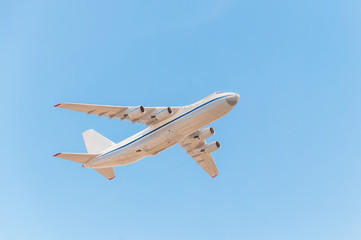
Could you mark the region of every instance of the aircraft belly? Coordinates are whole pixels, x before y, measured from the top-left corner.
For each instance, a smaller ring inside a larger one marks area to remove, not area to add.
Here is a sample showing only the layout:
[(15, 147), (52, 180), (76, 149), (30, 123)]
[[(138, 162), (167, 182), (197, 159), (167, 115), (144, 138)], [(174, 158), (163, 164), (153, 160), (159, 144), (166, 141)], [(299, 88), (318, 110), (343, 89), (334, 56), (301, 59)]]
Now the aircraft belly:
[(224, 102), (221, 102), (216, 105), (211, 107), (212, 108), (206, 108), (198, 110), (182, 119), (176, 128), (178, 132), (183, 133), (184, 137), (194, 132), (195, 131), (207, 126), (225, 115), (232, 109), (227, 105), (225, 105)]
[(180, 141), (186, 136), (210, 124), (218, 119), (222, 117), (230, 111), (228, 104), (226, 105), (222, 102), (217, 105), (211, 108), (207, 108), (201, 109), (190, 114), (185, 116), (177, 121), (171, 124), (164, 129), (154, 134), (151, 140), (145, 143), (147, 154), (155, 155), (164, 150), (176, 144)]
[(160, 131), (153, 134), (147, 139), (145, 139), (143, 146), (143, 148), (147, 156), (153, 156), (166, 149), (176, 144), (182, 139), (182, 135), (177, 133), (178, 132), (174, 130), (172, 124), (164, 129), (160, 130)]
[(222, 117), (230, 111), (229, 107), (222, 102), (216, 106), (210, 109), (205, 108), (188, 115), (171, 124), (164, 129), (153, 134), (149, 139), (145, 139), (146, 141), (144, 144), (144, 149), (148, 155), (155, 155), (164, 150), (176, 144), (180, 141), (186, 136), (194, 132), (199, 129), (204, 127), (210, 124), (218, 119)]

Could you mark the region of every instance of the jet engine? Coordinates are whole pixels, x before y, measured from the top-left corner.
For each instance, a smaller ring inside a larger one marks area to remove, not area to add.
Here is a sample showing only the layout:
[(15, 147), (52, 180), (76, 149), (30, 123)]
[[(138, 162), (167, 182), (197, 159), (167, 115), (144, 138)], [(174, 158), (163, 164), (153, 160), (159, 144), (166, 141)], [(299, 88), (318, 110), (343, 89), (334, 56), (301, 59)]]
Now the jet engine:
[(162, 121), (166, 119), (172, 115), (173, 114), (173, 110), (169, 107), (168, 108), (159, 112), (153, 116), (151, 117), (157, 119), (158, 121)]
[(213, 135), (214, 135), (215, 131), (213, 127), (208, 127), (210, 128), (201, 129), (198, 134), (195, 135), (194, 138), (199, 138), (200, 140), (204, 140), (208, 138)]
[(191, 142), (196, 138), (200, 140), (205, 140), (205, 139), (210, 137), (211, 136), (215, 133), (215, 131), (213, 127), (208, 127), (210, 128), (205, 128), (197, 131), (189, 135), (182, 140), (183, 143), (189, 143)]
[(145, 110), (144, 106), (141, 105), (132, 109), (128, 112), (127, 116), (132, 119), (137, 119), (141, 117), (145, 112)]
[(215, 141), (215, 142), (210, 143), (204, 146), (206, 147), (202, 148), (201, 152), (211, 153), (217, 150), (221, 147), (221, 145), (219, 141)]
[(195, 149), (188, 153), (193, 156), (193, 155), (201, 153), (211, 153), (217, 150), (221, 147), (221, 145), (219, 141), (214, 141), (216, 142), (209, 143), (199, 148)]

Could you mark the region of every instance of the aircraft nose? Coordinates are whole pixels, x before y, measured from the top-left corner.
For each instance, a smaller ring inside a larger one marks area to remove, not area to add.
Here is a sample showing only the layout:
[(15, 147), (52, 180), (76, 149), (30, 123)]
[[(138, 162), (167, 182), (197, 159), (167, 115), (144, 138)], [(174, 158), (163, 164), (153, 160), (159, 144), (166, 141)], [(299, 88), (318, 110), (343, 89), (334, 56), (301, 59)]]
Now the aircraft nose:
[(228, 104), (232, 106), (236, 105), (240, 97), (238, 94), (234, 94), (234, 95), (227, 98), (226, 100)]

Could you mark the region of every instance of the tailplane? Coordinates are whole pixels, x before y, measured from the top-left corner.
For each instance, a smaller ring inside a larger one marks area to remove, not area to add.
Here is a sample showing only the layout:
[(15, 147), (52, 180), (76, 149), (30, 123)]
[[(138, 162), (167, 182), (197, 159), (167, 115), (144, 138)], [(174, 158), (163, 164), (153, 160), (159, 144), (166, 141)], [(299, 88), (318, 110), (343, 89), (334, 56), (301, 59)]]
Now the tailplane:
[(114, 143), (102, 135), (98, 133), (92, 129), (83, 132), (83, 136), (84, 140), (88, 153), (100, 153), (106, 149), (115, 145)]
[(93, 159), (94, 158), (96, 158), (99, 154), (80, 153), (79, 153), (57, 153), (59, 154), (55, 154), (54, 157), (58, 157), (64, 159), (76, 162), (84, 164)]
[(104, 168), (94, 169), (108, 179), (111, 180), (116, 177), (115, 176), (114, 170), (111, 166), (110, 168)]
[[(85, 164), (98, 156), (99, 156), (99, 154), (81, 153), (57, 153), (59, 154), (55, 154), (54, 157), (58, 157), (64, 159), (80, 163)], [(105, 168), (93, 169), (95, 170), (102, 175), (108, 179), (111, 180), (116, 177), (115, 176), (114, 170), (111, 166), (110, 168)]]

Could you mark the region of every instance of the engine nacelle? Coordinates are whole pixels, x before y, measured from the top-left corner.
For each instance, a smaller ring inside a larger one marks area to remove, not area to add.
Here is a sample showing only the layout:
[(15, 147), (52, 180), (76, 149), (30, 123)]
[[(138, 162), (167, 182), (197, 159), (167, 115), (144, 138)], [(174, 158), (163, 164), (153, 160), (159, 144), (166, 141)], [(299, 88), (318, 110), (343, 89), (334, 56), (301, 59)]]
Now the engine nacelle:
[(126, 115), (127, 116), (132, 119), (137, 119), (141, 117), (145, 112), (145, 110), (144, 106), (141, 105), (141, 106), (136, 107), (130, 110)]
[(221, 147), (221, 145), (219, 141), (215, 141), (215, 142), (210, 143), (204, 146), (206, 147), (202, 148), (201, 152), (211, 153), (217, 150)]
[(194, 138), (201, 139), (199, 140), (204, 140), (209, 137), (213, 135), (215, 132), (214, 128), (213, 127), (209, 127), (204, 129), (198, 130), (195, 132), (189, 135), (182, 140), (183, 143), (188, 143), (193, 142)]
[(162, 121), (168, 118), (173, 114), (173, 110), (169, 107), (168, 108), (159, 112), (153, 116), (151, 117), (157, 119), (158, 121)]
[(198, 132), (199, 133), (195, 135), (194, 138), (199, 138), (200, 140), (204, 140), (208, 138), (213, 135), (214, 135), (215, 131), (213, 127), (209, 127), (209, 128), (202, 129)]

